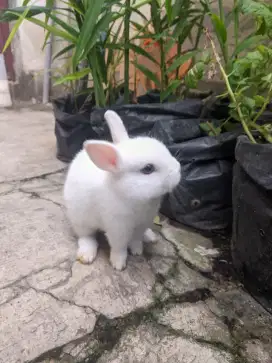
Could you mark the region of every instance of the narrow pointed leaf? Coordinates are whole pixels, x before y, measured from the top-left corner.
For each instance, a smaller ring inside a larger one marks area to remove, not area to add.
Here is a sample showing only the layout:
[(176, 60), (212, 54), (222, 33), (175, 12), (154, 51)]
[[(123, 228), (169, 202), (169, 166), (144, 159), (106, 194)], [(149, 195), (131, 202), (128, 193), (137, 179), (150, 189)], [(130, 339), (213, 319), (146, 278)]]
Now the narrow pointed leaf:
[(165, 0), (165, 6), (167, 18), (168, 18), (168, 22), (171, 23), (172, 19), (172, 0)]
[(227, 30), (225, 26), (223, 21), (215, 14), (211, 14), (211, 20), (213, 24), (217, 37), (222, 47), (226, 42), (227, 40)]
[(262, 17), (265, 21), (269, 27), (272, 27), (272, 18), (271, 3), (267, 2), (267, 4), (264, 2), (260, 2), (252, 0), (245, 0), (241, 1), (241, 9), (243, 13), (252, 15), (253, 14), (257, 17)]
[(134, 44), (130, 44), (129, 46), (131, 50), (133, 50), (137, 55), (141, 55), (147, 58), (154, 63), (158, 65), (159, 65), (159, 64), (155, 58), (150, 55), (150, 53), (149, 53), (139, 46), (138, 46)]
[(150, 7), (151, 5), (151, 10), (150, 8), (151, 14), (152, 24), (154, 28), (156, 34), (159, 34), (161, 29), (160, 28), (161, 24), (160, 23), (160, 11), (159, 6), (157, 0), (151, 0)]
[(131, 12), (138, 14), (141, 18), (143, 18), (146, 23), (148, 20), (148, 19), (141, 11), (136, 8), (131, 7), (131, 9), (130, 7)]
[(260, 44), (261, 40), (264, 40), (265, 38), (264, 36), (260, 35), (254, 35), (245, 39), (240, 43), (238, 45), (233, 54), (233, 57), (237, 56), (237, 55), (245, 50), (247, 50), (252, 46), (256, 46), (256, 44)]
[(75, 68), (79, 61), (82, 54), (88, 45), (91, 38), (95, 38), (96, 34), (94, 34), (95, 27), (100, 14), (101, 14), (101, 10), (104, 4), (105, 0), (98, 0), (100, 1), (96, 1), (92, 2), (91, 6), (88, 6), (87, 13), (86, 11), (84, 22), (82, 26), (75, 53), (73, 58), (73, 62), (74, 68)]
[(77, 72), (72, 73), (58, 79), (54, 84), (55, 85), (59, 85), (66, 82), (71, 81), (75, 81), (80, 79), (87, 75), (91, 72), (90, 68), (85, 68)]
[(77, 42), (77, 38), (68, 33), (68, 32), (60, 30), (60, 29), (55, 26), (51, 26), (46, 24), (38, 19), (34, 18), (31, 18), (27, 20), (33, 23), (42, 27), (50, 32), (54, 35), (64, 39), (71, 42), (75, 43)]
[(41, 14), (45, 14), (52, 11), (49, 9), (43, 6), (30, 6), (28, 7), (19, 7), (8, 9), (1, 9), (0, 16), (0, 22), (9, 22), (18, 20), (20, 16), (24, 14), (24, 13), (28, 8), (28, 12), (23, 16), (27, 19)]
[[(54, 9), (54, 0), (46, 0), (46, 7), (53, 9)], [(47, 13), (45, 17), (45, 23), (47, 24), (49, 20), (49, 13)]]
[(178, 68), (193, 57), (196, 53), (196, 51), (191, 51), (193, 52), (189, 52), (176, 58), (169, 68), (168, 68), (166, 73), (169, 74), (176, 70)]
[(66, 22), (61, 19), (60, 18), (55, 16), (55, 15), (51, 13), (49, 16), (55, 23), (59, 25), (70, 34), (75, 37), (77, 37), (79, 36), (79, 32), (73, 27)]
[(66, 47), (62, 49), (57, 53), (53, 56), (52, 60), (56, 60), (58, 58), (71, 50), (75, 47), (75, 44), (71, 44)]
[(84, 48), (84, 49), (79, 59), (85, 58), (83, 57), (90, 52), (90, 51), (94, 46), (98, 39), (101, 32), (106, 30), (108, 27), (112, 18), (112, 17), (111, 13), (108, 13), (102, 17), (97, 23), (93, 29), (93, 32), (91, 36), (88, 40), (88, 42)]
[(6, 50), (10, 45), (17, 31), (21, 24), (24, 20), (29, 10), (28, 6), (23, 13), (14, 25), (7, 39), (2, 51), (4, 53)]
[[(119, 43), (117, 43), (120, 33), (122, 29), (123, 23), (123, 21), (121, 21), (116, 31), (111, 40), (111, 44), (113, 44), (117, 45)], [(109, 67), (112, 62), (114, 55), (114, 49), (112, 48), (108, 48), (106, 44), (103, 46), (108, 49), (107, 60), (107, 68)], [(110, 33), (111, 31), (112, 26), (109, 30)], [(109, 37), (108, 35), (107, 39)]]
[(173, 80), (168, 86), (161, 94), (161, 101), (165, 100), (168, 97), (173, 94), (176, 89), (181, 85), (181, 81), (179, 80)]
[(146, 67), (142, 65), (135, 62), (132, 62), (136, 67), (137, 68), (149, 79), (154, 82), (157, 87), (160, 88), (161, 84), (155, 73), (154, 73), (151, 71)]

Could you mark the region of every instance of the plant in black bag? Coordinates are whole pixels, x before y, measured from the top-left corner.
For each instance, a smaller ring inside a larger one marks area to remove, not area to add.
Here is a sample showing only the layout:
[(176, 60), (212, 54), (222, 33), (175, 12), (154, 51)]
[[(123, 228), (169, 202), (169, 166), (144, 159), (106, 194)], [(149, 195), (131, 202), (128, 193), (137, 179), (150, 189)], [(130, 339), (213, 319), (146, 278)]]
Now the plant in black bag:
[[(230, 115), (241, 124), (246, 134), (238, 139), (235, 154), (237, 162), (234, 168), (233, 187), (233, 226), (232, 253), (234, 265), (242, 281), (265, 306), (272, 311), (272, 124), (271, 110), (272, 92), (272, 51), (271, 47), (272, 33), (272, 9), (271, 5), (250, 0), (245, 0), (239, 5), (242, 12), (255, 15), (256, 21), (256, 28), (254, 33), (247, 38), (245, 42), (251, 47), (251, 51), (241, 55), (237, 55), (229, 66), (223, 65), (209, 33), (207, 33), (211, 43), (215, 57), (225, 82), (230, 102)], [(237, 46), (243, 49), (243, 44)], [(256, 45), (256, 37), (259, 37)]]

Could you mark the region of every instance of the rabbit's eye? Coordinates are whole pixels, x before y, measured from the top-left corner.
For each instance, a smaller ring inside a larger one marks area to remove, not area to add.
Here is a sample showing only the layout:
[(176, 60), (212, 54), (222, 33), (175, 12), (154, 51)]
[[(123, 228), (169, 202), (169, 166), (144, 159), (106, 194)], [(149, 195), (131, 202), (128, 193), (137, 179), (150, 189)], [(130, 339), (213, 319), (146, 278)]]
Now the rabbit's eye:
[(154, 172), (155, 170), (155, 166), (152, 164), (149, 164), (145, 165), (141, 170), (140, 169), (141, 173), (146, 174), (150, 174)]

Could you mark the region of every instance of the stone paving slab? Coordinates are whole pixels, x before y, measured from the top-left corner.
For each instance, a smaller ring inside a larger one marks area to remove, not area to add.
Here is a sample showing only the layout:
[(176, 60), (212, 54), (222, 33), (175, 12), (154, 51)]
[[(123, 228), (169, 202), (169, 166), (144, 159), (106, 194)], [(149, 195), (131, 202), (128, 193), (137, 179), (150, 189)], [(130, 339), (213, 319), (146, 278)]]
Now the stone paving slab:
[(233, 357), (230, 354), (211, 347), (207, 345), (195, 342), (194, 340), (167, 334), (162, 330), (151, 324), (142, 324), (135, 330), (128, 329), (128, 330), (115, 349), (98, 360), (98, 363), (130, 363), (135, 362), (165, 363), (188, 362), (201, 363), (205, 362), (210, 363), (229, 363), (233, 361)]
[[(0, 154), (1, 158), (0, 191), (0, 363), (44, 362), (49, 363), (156, 363), (272, 363), (272, 318), (235, 280), (231, 273), (225, 274), (218, 267), (222, 251), (226, 249), (227, 240), (222, 244), (163, 219), (161, 226), (156, 226), (158, 243), (145, 245), (144, 256), (138, 257), (129, 256), (127, 269), (121, 272), (113, 271), (108, 258), (108, 248), (103, 245), (94, 264), (86, 266), (75, 261), (76, 242), (65, 215), (62, 197), (62, 190), (67, 166), (56, 160), (53, 117), (51, 113), (27, 110), (0, 112)], [(231, 262), (223, 260), (226, 267), (231, 268)]]
[(1, 165), (0, 182), (6, 181), (25, 179), (44, 174), (51, 173), (63, 168), (64, 164), (55, 158), (56, 151), (55, 142), (52, 132), (54, 133), (52, 116), (48, 112), (30, 111), (26, 109), (20, 109), (17, 111), (12, 111), (0, 112), (0, 123), (1, 127), (0, 140), (0, 155)]

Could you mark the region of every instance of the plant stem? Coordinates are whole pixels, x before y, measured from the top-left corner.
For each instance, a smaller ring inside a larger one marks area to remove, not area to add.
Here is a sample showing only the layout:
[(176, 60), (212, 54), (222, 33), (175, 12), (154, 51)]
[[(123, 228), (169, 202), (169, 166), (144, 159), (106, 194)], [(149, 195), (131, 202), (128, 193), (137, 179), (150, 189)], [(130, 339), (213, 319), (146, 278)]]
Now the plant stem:
[[(138, 9), (144, 5), (148, 4), (153, 0), (143, 0), (138, 2), (136, 3), (138, 4), (136, 4), (131, 7), (131, 11), (133, 11), (135, 9), (137, 10)], [(113, 18), (113, 22), (114, 21), (121, 18), (125, 15), (126, 9), (123, 11), (121, 11), (113, 15), (112, 20)]]
[(271, 85), (268, 93), (267, 98), (263, 104), (261, 108), (257, 114), (255, 116), (252, 122), (255, 123), (256, 123), (258, 119), (262, 114), (265, 110), (270, 101), (270, 100), (272, 93), (272, 85)]
[(251, 123), (251, 126), (255, 128), (263, 137), (267, 142), (272, 143), (272, 136), (268, 133), (266, 129), (256, 124)]
[(237, 101), (235, 96), (233, 92), (227, 75), (223, 67), (218, 54), (214, 43), (207, 29), (206, 28), (205, 32), (210, 41), (216, 60), (218, 64), (223, 77), (230, 97), (236, 106), (239, 117), (244, 130), (248, 137), (252, 143), (256, 143), (255, 139), (254, 138), (249, 129), (239, 104)]
[(131, 15), (130, 0), (126, 0), (125, 4), (125, 8), (124, 29), (124, 102), (128, 104), (129, 102), (129, 52), (130, 32), (130, 17)]
[(161, 91), (160, 89), (161, 95), (167, 86), (167, 76), (166, 72), (165, 57), (164, 45), (164, 41), (161, 37), (159, 44), (160, 44), (160, 63), (161, 81)]
[(198, 48), (202, 33), (203, 29), (203, 25), (205, 17), (205, 16), (204, 12), (203, 15), (201, 17), (200, 24), (199, 22), (197, 33), (195, 44), (193, 48), (193, 50), (197, 50)]
[[(163, 31), (161, 17), (161, 8), (157, 10), (156, 15), (156, 19), (153, 19), (154, 30), (155, 29), (156, 31), (156, 22), (158, 25), (158, 34), (160, 34), (159, 42), (160, 54), (160, 74), (161, 78), (160, 91), (160, 95), (163, 93), (167, 86), (167, 81), (166, 66), (165, 51), (164, 46)], [(163, 101), (162, 97), (160, 96), (160, 101)]]
[(235, 45), (235, 49), (237, 48), (239, 40), (239, 14), (238, 1), (236, 0), (234, 0), (234, 29)]
[(221, 21), (224, 23), (225, 23), (225, 17), (223, 4), (223, 0), (218, 0), (219, 8), (219, 12)]
[[(177, 57), (179, 58), (181, 55), (181, 38), (179, 35), (178, 39), (177, 50)], [(178, 79), (179, 75), (179, 68), (181, 67), (177, 67), (176, 72), (176, 79)], [(176, 96), (177, 94), (178, 88), (176, 91)]]
[[(219, 9), (219, 13), (220, 19), (226, 28), (225, 17), (224, 8), (223, 4), (223, 0), (218, 0)], [(226, 41), (225, 43), (221, 45), (221, 48), (225, 64), (226, 67), (228, 67), (228, 46)]]
[[(213, 122), (209, 122), (208, 120), (207, 125), (210, 129), (214, 136), (217, 136), (219, 133), (216, 129), (212, 123)], [(221, 133), (221, 128), (220, 131)]]

